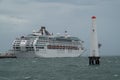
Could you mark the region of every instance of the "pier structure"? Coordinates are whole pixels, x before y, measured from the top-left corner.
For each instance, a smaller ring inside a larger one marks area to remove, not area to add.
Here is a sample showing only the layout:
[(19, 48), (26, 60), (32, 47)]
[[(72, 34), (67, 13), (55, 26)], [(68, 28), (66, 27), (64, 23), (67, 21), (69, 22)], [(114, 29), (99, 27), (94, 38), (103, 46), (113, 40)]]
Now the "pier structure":
[(0, 59), (7, 58), (18, 58), (14, 55), (16, 54), (10, 53), (10, 51), (8, 51), (4, 53), (0, 53)]
[(98, 40), (97, 36), (96, 23), (96, 16), (92, 16), (92, 24), (90, 38), (91, 38), (90, 41), (90, 56), (88, 57), (89, 59), (89, 65), (99, 65), (100, 63), (100, 58), (98, 48)]

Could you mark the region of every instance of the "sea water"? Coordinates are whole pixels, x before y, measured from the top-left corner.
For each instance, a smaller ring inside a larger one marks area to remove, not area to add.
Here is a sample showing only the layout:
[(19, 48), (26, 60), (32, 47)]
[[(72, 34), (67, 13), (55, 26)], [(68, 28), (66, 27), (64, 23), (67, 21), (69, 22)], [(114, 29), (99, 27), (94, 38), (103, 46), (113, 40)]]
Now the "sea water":
[(88, 58), (86, 57), (68, 58), (37, 58), (27, 59), (23, 58), (7, 59), (0, 59), (0, 80), (120, 80), (120, 56), (114, 56), (112, 57), (101, 57), (100, 61), (101, 61), (100, 65), (93, 65), (89, 66), (88, 63)]

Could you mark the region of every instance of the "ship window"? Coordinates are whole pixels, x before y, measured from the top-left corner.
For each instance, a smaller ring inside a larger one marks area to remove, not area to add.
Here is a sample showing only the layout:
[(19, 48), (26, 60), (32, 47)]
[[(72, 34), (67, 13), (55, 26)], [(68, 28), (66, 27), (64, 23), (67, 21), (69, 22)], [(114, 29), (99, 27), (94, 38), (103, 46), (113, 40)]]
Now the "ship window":
[(16, 49), (20, 49), (20, 47), (16, 47)]
[(14, 50), (19, 51), (20, 51), (20, 47), (13, 47)]
[(33, 51), (35, 49), (32, 47), (26, 47), (27, 51)]
[(44, 47), (40, 47), (40, 49), (44, 49)]
[(82, 48), (81, 46), (81, 50), (84, 50), (83, 46)]
[(44, 47), (35, 47), (38, 49), (44, 49)]

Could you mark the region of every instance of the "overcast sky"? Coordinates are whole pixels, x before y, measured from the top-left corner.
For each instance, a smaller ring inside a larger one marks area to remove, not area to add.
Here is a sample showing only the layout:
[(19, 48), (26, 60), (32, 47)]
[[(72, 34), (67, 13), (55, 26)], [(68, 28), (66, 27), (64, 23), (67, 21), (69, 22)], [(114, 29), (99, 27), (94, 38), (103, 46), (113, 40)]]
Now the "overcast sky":
[(87, 49), (87, 53), (83, 54), (85, 55), (89, 55), (90, 39), (90, 38), (91, 16), (95, 15), (97, 18), (97, 24), (98, 38), (100, 43), (102, 43), (102, 46), (100, 50), (100, 55), (120, 55), (120, 7), (120, 0), (0, 0), (0, 52), (6, 51), (12, 48), (11, 44), (16, 37), (20, 37), (22, 35), (26, 35), (30, 33), (34, 30), (39, 30), (41, 25), (42, 26), (46, 26), (47, 30), (54, 33), (54, 34), (59, 33), (63, 34), (66, 29), (70, 35), (76, 36), (80, 38), (80, 39), (84, 41), (84, 45)]

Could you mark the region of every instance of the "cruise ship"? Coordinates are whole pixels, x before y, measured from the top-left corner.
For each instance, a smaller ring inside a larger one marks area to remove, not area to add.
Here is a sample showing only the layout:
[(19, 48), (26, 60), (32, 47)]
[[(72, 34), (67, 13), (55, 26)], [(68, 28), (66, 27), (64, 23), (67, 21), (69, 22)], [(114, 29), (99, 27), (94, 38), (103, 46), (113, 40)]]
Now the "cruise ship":
[(40, 30), (35, 32), (34, 30), (33, 33), (29, 34), (26, 36), (22, 36), (19, 38), (17, 38), (13, 41), (12, 46), (12, 53), (14, 53), (17, 58), (20, 57), (42, 57), (46, 58), (57, 57), (78, 57), (84, 52), (83, 41), (78, 38), (79, 37), (74, 37), (67, 34), (67, 31), (62, 35), (59, 34), (55, 35), (49, 33), (43, 25)]

